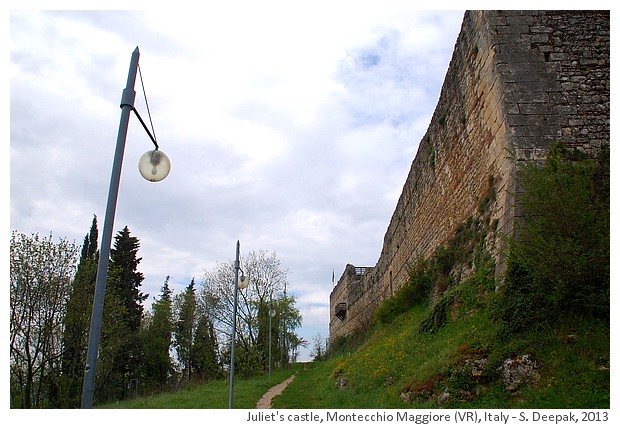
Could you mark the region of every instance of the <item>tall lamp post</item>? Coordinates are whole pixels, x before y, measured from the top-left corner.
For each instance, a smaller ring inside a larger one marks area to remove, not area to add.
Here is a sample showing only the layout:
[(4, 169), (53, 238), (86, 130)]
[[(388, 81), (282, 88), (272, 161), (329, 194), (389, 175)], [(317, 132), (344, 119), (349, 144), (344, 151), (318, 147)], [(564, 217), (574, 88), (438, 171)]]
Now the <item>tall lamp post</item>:
[(272, 298), (272, 291), (270, 291), (270, 299), (269, 322), (269, 380), (271, 380), (272, 372), (272, 317), (275, 316), (275, 310), (273, 309)]
[(239, 276), (240, 267), (239, 254), (240, 244), (237, 240), (236, 247), (236, 255), (234, 269), (235, 274), (234, 287), (234, 300), (231, 342), (230, 378), (229, 399), (229, 409), (233, 409), (234, 397), (234, 378), (235, 362), (236, 340), (237, 313), (238, 293), (238, 289), (245, 289), (248, 285), (249, 281), (241, 269), (242, 275)]
[(117, 201), (123, 157), (130, 114), (133, 111), (139, 119), (155, 146), (155, 150), (148, 151), (139, 160), (139, 171), (145, 179), (154, 182), (162, 181), (168, 174), (170, 170), (170, 162), (167, 156), (160, 151), (155, 139), (134, 107), (135, 95), (134, 87), (138, 69), (139, 51), (137, 46), (132, 55), (126, 86), (122, 94), (120, 106), (122, 110), (113, 164), (100, 250), (91, 318), (86, 362), (81, 401), (81, 408), (92, 408), (93, 402), (96, 367), (101, 329), (109, 258), (113, 227)]
[[(286, 315), (284, 314), (284, 310), (281, 310), (281, 315), (283, 322), (283, 345), (285, 353), (285, 358), (283, 364), (283, 368), (288, 366), (288, 345), (286, 335), (286, 324), (287, 320), (286, 319)], [(284, 289), (284, 299), (285, 307), (283, 308), (288, 308), (287, 293), (286, 288), (286, 284), (285, 282)]]

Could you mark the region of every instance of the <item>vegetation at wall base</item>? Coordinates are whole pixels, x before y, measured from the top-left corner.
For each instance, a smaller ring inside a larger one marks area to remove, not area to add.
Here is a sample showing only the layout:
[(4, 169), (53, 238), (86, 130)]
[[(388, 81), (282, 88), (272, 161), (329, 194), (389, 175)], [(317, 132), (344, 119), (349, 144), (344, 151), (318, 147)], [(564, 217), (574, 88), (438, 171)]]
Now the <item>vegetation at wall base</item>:
[(609, 147), (602, 148), (597, 158), (587, 157), (584, 153), (558, 145), (552, 147), (544, 166), (527, 165), (522, 168), (520, 184), (523, 189), (519, 196), (523, 219), (516, 232), (516, 237), (509, 241), (510, 253), (506, 278), (495, 309), (495, 315), (501, 326), (501, 333), (508, 336), (520, 332), (525, 332), (560, 323), (566, 316), (591, 317), (609, 321), (610, 301), (610, 210)]

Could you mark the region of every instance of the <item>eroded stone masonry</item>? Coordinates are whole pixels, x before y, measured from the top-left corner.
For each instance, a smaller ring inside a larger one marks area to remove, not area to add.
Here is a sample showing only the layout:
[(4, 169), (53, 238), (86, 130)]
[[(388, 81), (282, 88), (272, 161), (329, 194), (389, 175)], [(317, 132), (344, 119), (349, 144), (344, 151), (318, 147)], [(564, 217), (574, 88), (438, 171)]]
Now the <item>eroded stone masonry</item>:
[(520, 161), (544, 158), (551, 144), (561, 142), (568, 146), (594, 150), (610, 143), (610, 11), (466, 11), (437, 105), (427, 131), (420, 144), (384, 238), (383, 247), (375, 267), (356, 267), (349, 264), (330, 295), (330, 339), (343, 336), (364, 325), (380, 302), (395, 293), (408, 279), (408, 268), (420, 257), (429, 258), (435, 250), (450, 239), (463, 221), (476, 214), (479, 202), (493, 185), (495, 192), (491, 213), (496, 232), (488, 238), (487, 247), (496, 260), (496, 276), (499, 280), (504, 269), (502, 257), (502, 236), (511, 234), (516, 216), (514, 206), (514, 176)]

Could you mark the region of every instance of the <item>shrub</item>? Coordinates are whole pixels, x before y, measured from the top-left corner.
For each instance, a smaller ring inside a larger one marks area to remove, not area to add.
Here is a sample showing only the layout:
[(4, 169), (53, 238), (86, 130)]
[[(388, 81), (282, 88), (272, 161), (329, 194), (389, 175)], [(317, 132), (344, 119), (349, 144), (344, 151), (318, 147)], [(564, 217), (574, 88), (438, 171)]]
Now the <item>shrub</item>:
[(610, 252), (609, 248), (610, 216), (609, 149), (603, 149), (597, 159), (589, 158), (579, 151), (569, 151), (559, 145), (552, 148), (544, 165), (528, 164), (522, 169), (518, 184), (521, 189), (518, 199), (522, 213), (522, 221), (509, 245), (508, 267), (503, 292), (496, 308), (496, 315), (502, 323), (501, 332), (508, 333), (536, 329), (539, 325), (553, 323), (566, 314), (609, 318)]
[(420, 259), (415, 266), (409, 273), (409, 281), (391, 297), (383, 301), (375, 313), (375, 319), (382, 323), (388, 323), (401, 314), (405, 312), (415, 305), (428, 303), (430, 293), (434, 283), (432, 273), (429, 269), (428, 263)]

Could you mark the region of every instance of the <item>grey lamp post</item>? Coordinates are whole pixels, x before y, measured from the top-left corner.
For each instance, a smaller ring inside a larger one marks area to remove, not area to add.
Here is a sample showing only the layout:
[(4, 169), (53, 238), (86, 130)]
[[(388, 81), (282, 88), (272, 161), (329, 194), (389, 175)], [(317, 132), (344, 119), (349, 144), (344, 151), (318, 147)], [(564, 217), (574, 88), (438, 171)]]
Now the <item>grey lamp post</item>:
[(272, 291), (270, 291), (270, 300), (269, 321), (269, 380), (271, 380), (272, 370), (272, 318), (275, 314), (275, 311), (273, 310), (272, 299)]
[(89, 334), (87, 354), (81, 400), (81, 408), (92, 408), (94, 392), (96, 366), (101, 328), (110, 249), (124, 151), (130, 114), (133, 110), (155, 145), (155, 150), (149, 151), (142, 156), (139, 162), (139, 171), (145, 179), (155, 182), (163, 180), (168, 174), (170, 170), (170, 162), (167, 156), (160, 151), (154, 138), (135, 109), (133, 104), (135, 99), (134, 87), (138, 69), (139, 53), (137, 46), (132, 55), (126, 86), (122, 94), (120, 106), (122, 110), (113, 164), (101, 243)]
[(236, 256), (234, 269), (235, 273), (234, 288), (234, 296), (233, 319), (232, 323), (231, 346), (230, 375), (229, 402), (229, 408), (232, 409), (234, 401), (234, 378), (235, 362), (236, 340), (237, 312), (238, 294), (238, 290), (246, 288), (248, 285), (249, 281), (243, 272), (240, 278), (239, 273), (240, 268), (239, 253), (240, 244), (237, 240), (236, 247)]

